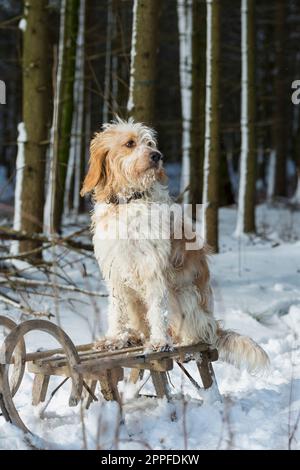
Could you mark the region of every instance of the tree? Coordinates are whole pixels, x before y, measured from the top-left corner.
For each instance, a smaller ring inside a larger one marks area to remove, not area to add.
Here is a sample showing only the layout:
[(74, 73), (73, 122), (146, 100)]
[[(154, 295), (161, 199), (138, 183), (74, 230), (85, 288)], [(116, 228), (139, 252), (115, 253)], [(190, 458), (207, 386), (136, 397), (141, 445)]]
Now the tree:
[[(177, 0), (178, 23), (180, 58), (180, 62), (179, 66), (180, 72), (181, 109), (182, 115), (182, 155), (181, 178), (180, 189), (182, 192), (189, 188), (190, 182), (190, 172), (191, 130), (192, 108), (192, 46), (193, 24), (193, 0)], [(184, 195), (184, 202), (188, 202), (188, 194), (187, 191)]]
[(295, 192), (293, 196), (292, 200), (295, 204), (300, 205), (300, 112), (298, 115), (297, 131), (295, 141), (296, 164), (296, 185)]
[(205, 241), (217, 252), (218, 250), (218, 189), (219, 157), (220, 153), (219, 142), (219, 61), (220, 39), (220, 0), (206, 0), (207, 14), (207, 50), (206, 55), (207, 59), (206, 66), (206, 106), (205, 129), (205, 148), (204, 171), (203, 202), (203, 233)]
[[(19, 140), (21, 144), (19, 148), (19, 171), (17, 175), (17, 185), (16, 198), (20, 199), (15, 205), (14, 228), (23, 230), (27, 232), (41, 232), (43, 228), (43, 218), (45, 171), (46, 152), (48, 144), (51, 108), (51, 73), (49, 67), (49, 58), (48, 49), (49, 45), (48, 26), (48, 0), (25, 0), (24, 19), (22, 24), (23, 34), (23, 57), (22, 61), (23, 69), (23, 122), (19, 127), (20, 135)], [(39, 247), (38, 241), (20, 241), (19, 252), (31, 251)]]
[(191, 107), (190, 144), (190, 184), (189, 199), (191, 204), (195, 205), (202, 203), (203, 183), (203, 171), (205, 138), (205, 91), (206, 69), (206, 8), (205, 1), (201, 0), (193, 0), (192, 17), (192, 84)]
[(72, 132), (70, 144), (70, 149), (67, 174), (66, 177), (64, 209), (68, 212), (71, 211), (78, 216), (80, 203), (82, 200), (80, 197), (80, 188), (83, 177), (82, 170), (84, 163), (80, 160), (84, 159), (84, 154), (82, 151), (82, 142), (85, 136), (85, 132), (84, 128), (85, 124), (84, 120), (85, 116), (84, 108), (85, 102), (85, 28), (85, 0), (80, 0), (78, 30), (76, 52), (76, 61), (74, 85), (74, 97), (72, 127)]
[(126, 3), (118, 0), (108, 0), (107, 7), (106, 53), (105, 62), (104, 96), (103, 111), (103, 122), (107, 122), (109, 118), (116, 114), (122, 117), (126, 117), (127, 113), (128, 92), (129, 66), (127, 57), (129, 48), (125, 33), (128, 13), (128, 9)]
[(236, 235), (247, 233), (255, 232), (255, 173), (256, 161), (255, 138), (255, 60), (254, 56), (255, 44), (254, 13), (255, 4), (253, 0), (241, 0), (241, 13), (242, 35), (241, 43), (242, 65), (241, 115), (241, 147), (240, 170), (239, 192), (238, 201), (238, 215), (237, 220)]
[(287, 91), (285, 85), (285, 78), (286, 74), (285, 63), (285, 56), (286, 52), (285, 43), (285, 30), (286, 4), (286, 0), (277, 0), (274, 2), (275, 12), (274, 44), (275, 58), (274, 95), (275, 95), (274, 106), (273, 129), (273, 145), (275, 152), (275, 169), (273, 189), (274, 193), (273, 196), (286, 196), (286, 162), (287, 158), (286, 119), (286, 97)]
[(79, 0), (62, 0), (61, 9), (61, 18), (60, 37), (57, 78), (56, 90), (55, 109), (53, 121), (52, 163), (51, 194), (51, 230), (56, 232), (60, 231), (64, 205), (64, 197), (66, 177), (70, 150), (70, 143), (73, 113), (73, 97), (75, 73), (76, 45), (78, 25), (78, 18)]
[(153, 125), (154, 113), (155, 83), (156, 77), (156, 65), (158, 41), (158, 25), (160, 0), (134, 0), (132, 40), (131, 53), (130, 84), (128, 106), (128, 113), (138, 121), (141, 121), (149, 125)]

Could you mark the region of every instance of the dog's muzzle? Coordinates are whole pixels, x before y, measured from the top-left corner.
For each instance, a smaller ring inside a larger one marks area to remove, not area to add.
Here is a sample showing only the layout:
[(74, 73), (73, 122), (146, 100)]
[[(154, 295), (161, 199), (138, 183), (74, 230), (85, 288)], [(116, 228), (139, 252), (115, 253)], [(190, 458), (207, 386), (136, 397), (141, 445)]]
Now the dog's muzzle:
[(163, 157), (161, 153), (157, 151), (152, 151), (150, 155), (150, 159), (153, 165), (154, 166), (158, 166), (160, 161), (162, 161)]

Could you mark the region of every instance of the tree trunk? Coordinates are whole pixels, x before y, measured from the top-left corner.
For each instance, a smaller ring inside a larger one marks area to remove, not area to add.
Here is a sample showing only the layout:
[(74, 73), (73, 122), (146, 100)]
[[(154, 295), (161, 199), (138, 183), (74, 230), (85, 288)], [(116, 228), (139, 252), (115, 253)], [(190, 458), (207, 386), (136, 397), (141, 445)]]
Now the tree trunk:
[(275, 12), (275, 72), (274, 93), (275, 91), (274, 102), (273, 143), (276, 158), (275, 162), (274, 189), (274, 196), (286, 196), (286, 162), (287, 146), (286, 137), (287, 133), (286, 124), (286, 115), (287, 91), (285, 85), (285, 78), (286, 74), (285, 63), (285, 56), (286, 52), (285, 41), (286, 0), (277, 0), (274, 2)]
[(295, 142), (296, 162), (296, 185), (295, 192), (293, 196), (292, 200), (295, 204), (300, 205), (300, 112), (298, 115), (298, 123), (296, 137)]
[(85, 148), (85, 108), (86, 104), (85, 89), (85, 42), (86, 34), (85, 36), (86, 14), (86, 0), (80, 0), (79, 21), (77, 53), (76, 59), (77, 63), (78, 96), (77, 99), (77, 135), (76, 146), (75, 161), (74, 184), (73, 213), (78, 216), (83, 198), (80, 197), (80, 189), (83, 178), (83, 169), (85, 165), (85, 155), (82, 151), (83, 147)]
[[(26, 27), (23, 34), (23, 128), (25, 136), (22, 177), (20, 184), (20, 214), (15, 213), (15, 217), (19, 222), (19, 229), (29, 232), (43, 232), (43, 217), (45, 170), (46, 152), (48, 144), (51, 106), (51, 74), (49, 68), (49, 57), (48, 50), (49, 46), (47, 0), (26, 0), (25, 15)], [(31, 251), (40, 244), (35, 241), (22, 241), (19, 245), (19, 252)]]
[(218, 211), (219, 157), (220, 153), (219, 138), (219, 71), (220, 37), (220, 0), (206, 0), (207, 14), (207, 32), (206, 93), (205, 141), (204, 179), (203, 198), (203, 233), (205, 241), (217, 252), (218, 250)]
[(202, 203), (203, 183), (203, 171), (205, 138), (205, 91), (206, 69), (206, 6), (204, 0), (193, 0), (192, 21), (193, 28), (192, 33), (192, 88), (191, 105), (190, 150), (190, 184), (189, 199), (191, 204), (195, 205)]
[(255, 44), (254, 12), (255, 6), (254, 0), (241, 0), (241, 12), (242, 34), (241, 50), (242, 56), (242, 81), (241, 104), (241, 148), (240, 171), (238, 211), (236, 235), (241, 235), (245, 233), (255, 232), (255, 173), (256, 161), (255, 138), (255, 62), (254, 54)]
[(117, 0), (108, 0), (107, 7), (107, 23), (106, 46), (105, 72), (104, 89), (103, 122), (107, 122), (112, 117), (116, 114), (125, 119), (127, 115), (128, 92), (129, 70), (129, 63), (128, 59), (129, 45), (126, 39), (125, 32), (126, 25), (128, 21), (127, 17), (128, 13), (127, 5)]
[(113, 112), (124, 118), (127, 116), (128, 89), (130, 67), (128, 57), (130, 46), (125, 35), (125, 26), (128, 21), (128, 10), (123, 2), (119, 2), (119, 0), (113, 0), (113, 9), (115, 17), (115, 30), (113, 38), (113, 60), (114, 60), (112, 68), (113, 94), (114, 101), (113, 106)]
[[(182, 161), (181, 172), (180, 191), (183, 192), (189, 187), (190, 181), (190, 170), (191, 132), (192, 106), (192, 45), (193, 15), (192, 7), (193, 5), (193, 0), (177, 0), (178, 27), (179, 35), (180, 63), (179, 67), (180, 71), (181, 110), (182, 116)], [(183, 201), (187, 203), (189, 199), (187, 191), (184, 195)]]
[(102, 117), (104, 123), (108, 122), (109, 118), (111, 115), (111, 78), (112, 56), (112, 44), (114, 25), (113, 0), (107, 0), (107, 15), (106, 38), (106, 43), (105, 66), (104, 91)]
[(58, 63), (58, 76), (60, 76), (57, 82), (57, 113), (54, 131), (55, 136), (54, 141), (54, 150), (53, 159), (56, 159), (57, 163), (55, 171), (56, 179), (53, 199), (52, 230), (56, 232), (60, 231), (64, 205), (64, 198), (65, 186), (68, 162), (69, 158), (73, 111), (73, 94), (75, 71), (76, 44), (78, 25), (78, 18), (79, 0), (63, 0), (61, 19), (62, 23), (61, 32)]
[(74, 86), (74, 95), (73, 114), (69, 158), (66, 179), (65, 192), (64, 213), (69, 214), (78, 215), (80, 195), (81, 177), (81, 160), (82, 154), (81, 150), (82, 146), (81, 142), (84, 137), (83, 135), (84, 131), (83, 124), (84, 116), (84, 75), (85, 57), (84, 53), (85, 45), (85, 0), (80, 0), (79, 16), (78, 33), (76, 51), (76, 62)]
[(127, 105), (129, 114), (137, 121), (141, 121), (149, 125), (153, 125), (155, 90), (157, 52), (158, 44), (158, 25), (160, 0), (134, 0), (132, 41), (131, 54), (130, 85), (128, 105)]

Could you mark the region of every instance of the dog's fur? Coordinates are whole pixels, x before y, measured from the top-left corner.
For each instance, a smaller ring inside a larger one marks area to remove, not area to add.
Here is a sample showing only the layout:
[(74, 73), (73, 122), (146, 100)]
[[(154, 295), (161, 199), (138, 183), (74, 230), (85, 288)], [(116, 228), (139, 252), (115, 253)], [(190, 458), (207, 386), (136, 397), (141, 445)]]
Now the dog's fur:
[[(118, 118), (111, 123), (104, 125), (102, 131), (96, 134), (91, 142), (89, 169), (83, 184), (81, 195), (92, 191), (95, 203), (92, 219), (94, 235), (93, 239), (95, 254), (109, 289), (110, 295), (108, 316), (109, 326), (106, 339), (107, 343), (116, 347), (124, 346), (127, 341), (146, 341), (153, 349), (163, 349), (174, 344), (190, 344), (204, 341), (218, 348), (220, 358), (237, 366), (244, 365), (251, 372), (265, 367), (268, 363), (268, 357), (262, 348), (249, 338), (230, 331), (223, 331), (213, 315), (213, 302), (207, 258), (208, 249), (202, 245), (196, 250), (186, 250), (186, 239), (175, 239), (174, 234), (174, 227), (182, 222), (181, 218), (175, 218), (173, 222), (171, 236), (152, 239), (142, 234), (148, 223), (149, 210), (156, 201), (156, 210), (162, 211), (172, 203), (166, 187), (162, 161), (153, 162), (153, 152), (158, 152), (154, 130), (132, 120), (124, 121)], [(125, 223), (128, 230), (128, 239), (117, 239), (112, 236), (109, 221), (116, 216)], [(159, 226), (163, 233), (171, 227)], [(137, 224), (139, 228), (139, 240), (136, 239)]]

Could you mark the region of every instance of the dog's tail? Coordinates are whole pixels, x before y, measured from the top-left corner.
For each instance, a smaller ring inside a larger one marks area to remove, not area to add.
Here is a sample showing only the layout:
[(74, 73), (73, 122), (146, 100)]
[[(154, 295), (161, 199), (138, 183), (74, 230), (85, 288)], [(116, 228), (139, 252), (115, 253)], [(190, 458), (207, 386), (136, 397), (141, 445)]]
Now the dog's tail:
[(218, 337), (216, 344), (219, 354), (220, 359), (239, 368), (245, 367), (248, 372), (255, 373), (261, 372), (267, 370), (270, 362), (267, 353), (254, 341), (249, 337), (241, 335), (231, 330), (223, 330), (219, 328), (217, 333)]

